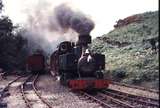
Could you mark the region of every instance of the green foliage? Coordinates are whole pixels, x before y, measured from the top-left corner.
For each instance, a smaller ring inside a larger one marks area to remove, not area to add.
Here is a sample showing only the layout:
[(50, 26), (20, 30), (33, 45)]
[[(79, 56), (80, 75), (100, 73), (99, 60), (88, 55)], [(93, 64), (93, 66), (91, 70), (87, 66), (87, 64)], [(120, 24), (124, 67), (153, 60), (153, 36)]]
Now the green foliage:
[[(158, 51), (156, 52), (152, 50), (152, 46), (150, 43), (149, 39), (152, 39), (159, 36), (158, 23), (158, 11), (154, 12), (149, 12), (141, 14), (137, 14), (142, 17), (141, 22), (135, 23), (135, 22), (120, 28), (117, 28), (102, 36), (93, 40), (91, 48), (94, 52), (99, 52), (105, 54), (106, 58), (106, 61), (107, 69), (109, 68), (113, 80), (117, 79), (122, 81), (123, 82), (133, 84), (143, 84), (144, 82), (148, 83), (152, 82), (153, 85), (154, 83), (154, 87), (158, 87), (157, 78), (159, 81), (159, 68)], [(116, 41), (119, 41), (119, 43), (123, 43), (126, 42), (131, 43), (127, 45), (122, 47), (118, 47), (115, 45), (106, 42), (105, 39), (106, 38)], [(151, 84), (150, 87), (152, 87)]]
[(119, 81), (124, 78), (125, 78), (127, 74), (126, 73), (126, 69), (124, 68), (119, 68), (115, 70), (114, 70), (111, 72), (112, 78), (113, 79), (117, 81)]
[(27, 42), (28, 41), (24, 39), (21, 35), (17, 33), (13, 33), (13, 32), (15, 28), (13, 25), (11, 20), (7, 17), (1, 17), (0, 20), (0, 45), (1, 43), (0, 50), (0, 68), (1, 68), (8, 70), (15, 69), (15, 68), (19, 68), (19, 69), (24, 67), (25, 64), (24, 63), (27, 52), (27, 50), (25, 49)]
[(2, 11), (3, 5), (2, 0), (0, 0), (0, 13)]
[(107, 34), (106, 34), (101, 37), (110, 37), (114, 40), (117, 40), (123, 42), (135, 42), (137, 43), (142, 41), (143, 39), (150, 38), (158, 36), (159, 31), (158, 28), (158, 14), (157, 10), (156, 12), (150, 12), (138, 15), (142, 17), (142, 21), (139, 23), (132, 23), (124, 27), (119, 28), (115, 29)]
[[(1, 12), (3, 7), (2, 0), (0, 0), (0, 68), (2, 68), (6, 70), (20, 69), (24, 69), (25, 67), (26, 59), (29, 54), (34, 50), (41, 49), (41, 48), (40, 44), (44, 44), (42, 43), (36, 43), (34, 39), (33, 41), (33, 38), (28, 38), (26, 39), (25, 33), (28, 33), (27, 37), (28, 36), (30, 32), (29, 31), (25, 31), (26, 29), (18, 27), (15, 27), (12, 22), (7, 16), (3, 16)], [(43, 42), (43, 39), (39, 39), (39, 42)], [(48, 46), (45, 47), (48, 48)]]

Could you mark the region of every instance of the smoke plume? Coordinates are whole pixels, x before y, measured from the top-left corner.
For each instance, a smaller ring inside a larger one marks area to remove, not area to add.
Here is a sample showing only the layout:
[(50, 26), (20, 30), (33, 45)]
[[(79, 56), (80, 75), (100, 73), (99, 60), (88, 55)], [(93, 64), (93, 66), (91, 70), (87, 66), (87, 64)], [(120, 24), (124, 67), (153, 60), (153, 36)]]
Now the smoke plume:
[(62, 4), (58, 6), (57, 6), (54, 11), (55, 17), (56, 15), (56, 21), (57, 19), (58, 23), (60, 26), (61, 27), (66, 30), (67, 29), (71, 28), (72, 29), (78, 33), (82, 35), (89, 34), (94, 27), (94, 22), (83, 14), (84, 13), (78, 12), (71, 10), (72, 9), (66, 6), (68, 5)]
[(78, 38), (78, 34), (82, 35), (85, 34), (89, 34), (94, 27), (94, 24), (92, 20), (82, 13), (77, 11), (74, 11), (69, 7), (65, 4), (63, 4), (56, 6), (52, 6), (48, 3), (45, 2), (47, 1), (41, 1), (40, 3), (35, 6), (31, 9), (27, 9), (25, 13), (27, 14), (28, 18), (28, 19), (27, 23), (25, 27), (25, 33), (23, 32), (24, 37), (28, 39), (30, 44), (29, 47), (34, 50), (35, 50), (38, 48), (42, 48), (45, 52), (50, 53), (52, 53), (56, 48), (59, 43), (63, 41), (69, 41), (76, 42)]

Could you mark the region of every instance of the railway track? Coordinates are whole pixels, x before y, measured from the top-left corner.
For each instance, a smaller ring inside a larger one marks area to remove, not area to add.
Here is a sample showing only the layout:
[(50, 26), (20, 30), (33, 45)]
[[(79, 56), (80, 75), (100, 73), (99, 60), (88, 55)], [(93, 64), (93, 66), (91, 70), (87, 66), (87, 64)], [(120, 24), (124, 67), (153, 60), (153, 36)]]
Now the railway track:
[(159, 90), (151, 89), (143, 87), (132, 85), (130, 85), (126, 84), (113, 81), (111, 82), (113, 85), (117, 85), (127, 87), (141, 90), (155, 93), (159, 94)]
[(86, 92), (82, 91), (80, 93), (81, 96), (85, 97), (85, 99), (90, 100), (94, 101), (92, 102), (97, 102), (98, 103), (105, 108), (137, 108), (135, 106), (131, 105), (126, 102), (124, 102), (118, 99), (114, 98), (110, 96), (106, 96), (103, 94), (99, 92), (98, 93), (93, 95), (94, 94), (90, 94)]
[(21, 78), (25, 76), (20, 76), (15, 79), (11, 81), (1, 90), (1, 94), (0, 98), (3, 98), (5, 92), (8, 91), (9, 88), (11, 84), (12, 84)]
[[(145, 97), (130, 93), (126, 93), (121, 91), (109, 89), (101, 91), (100, 91), (95, 95), (93, 95), (83, 91), (81, 91), (75, 94), (78, 94), (81, 98), (81, 96), (86, 98), (83, 99), (91, 100), (98, 103), (104, 107), (109, 108), (159, 108), (159, 99), (155, 99), (150, 97)], [(123, 86), (134, 89), (138, 89), (141, 90), (146, 91), (157, 94), (158, 92), (159, 94), (159, 91), (152, 89), (147, 89), (142, 87), (134, 86), (130, 85), (132, 86), (126, 84), (114, 82), (115, 83), (111, 83), (113, 84), (121, 86)], [(70, 91), (72, 91), (71, 89)]]
[(136, 107), (137, 108), (159, 108), (159, 100), (157, 99), (148, 98), (135, 95), (133, 95), (126, 93), (122, 92), (109, 89), (105, 90), (103, 90), (102, 93), (104, 96), (110, 96), (114, 98), (116, 98), (122, 101), (124, 101)]
[(28, 108), (33, 108), (32, 104), (28, 98), (27, 97), (25, 93), (25, 90), (27, 82), (31, 81), (32, 84), (31, 84), (34, 91), (34, 92), (41, 101), (44, 105), (45, 103), (45, 106), (49, 107), (47, 108), (52, 108), (52, 105), (49, 105), (51, 104), (46, 101), (45, 100), (39, 93), (37, 88), (36, 85), (37, 80), (38, 82), (39, 74), (35, 75), (37, 76), (33, 76), (33, 75), (27, 78), (20, 87), (21, 87), (21, 92), (24, 100)]
[(159, 108), (159, 100), (154, 99), (150, 98), (146, 98), (142, 97), (129, 94), (120, 92), (118, 91), (111, 90), (107, 89), (109, 90), (104, 90), (100, 92), (98, 92), (95, 94), (91, 94), (84, 91), (82, 91), (78, 92), (78, 95), (83, 97), (83, 99), (90, 100), (94, 102), (97, 102), (98, 103), (105, 108)]
[(22, 78), (27, 76), (25, 75), (21, 76), (19, 76), (17, 77), (13, 80), (8, 83), (0, 92), (0, 108), (3, 107), (1, 108), (6, 108), (8, 106), (6, 102), (3, 101), (5, 97), (9, 96), (9, 95), (13, 93), (9, 93), (11, 92), (9, 90), (12, 84), (20, 80)]

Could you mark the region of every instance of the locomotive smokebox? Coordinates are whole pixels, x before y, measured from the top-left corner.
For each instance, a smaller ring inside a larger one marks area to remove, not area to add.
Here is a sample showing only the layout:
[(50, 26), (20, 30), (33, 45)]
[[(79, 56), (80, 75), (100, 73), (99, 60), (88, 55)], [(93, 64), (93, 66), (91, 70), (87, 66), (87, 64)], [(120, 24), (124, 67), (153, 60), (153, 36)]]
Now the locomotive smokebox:
[(91, 37), (88, 33), (87, 35), (79, 35), (78, 40), (78, 45), (82, 46), (86, 46), (91, 43)]

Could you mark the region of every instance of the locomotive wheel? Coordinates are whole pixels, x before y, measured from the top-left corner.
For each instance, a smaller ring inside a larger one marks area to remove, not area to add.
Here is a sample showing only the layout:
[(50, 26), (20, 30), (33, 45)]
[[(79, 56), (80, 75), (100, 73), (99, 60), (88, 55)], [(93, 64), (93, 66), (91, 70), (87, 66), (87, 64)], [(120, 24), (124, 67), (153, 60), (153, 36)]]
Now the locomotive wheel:
[(98, 79), (102, 79), (104, 76), (102, 72), (96, 72), (96, 76)]

